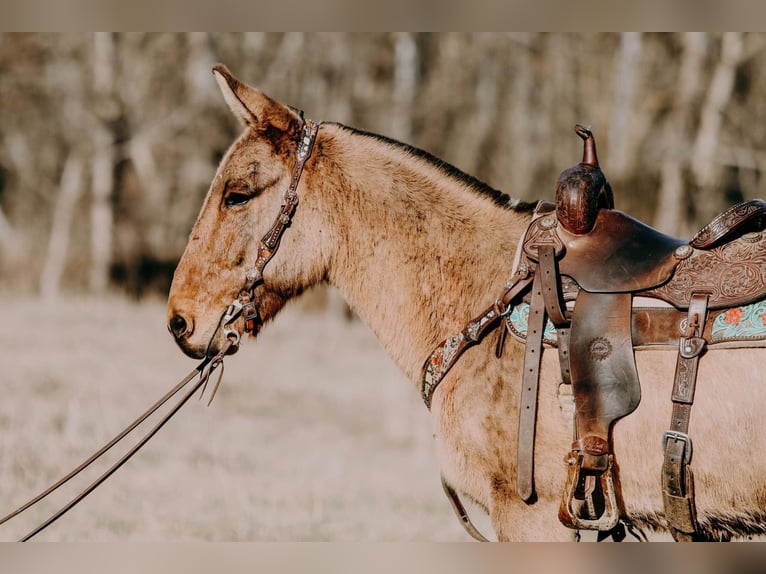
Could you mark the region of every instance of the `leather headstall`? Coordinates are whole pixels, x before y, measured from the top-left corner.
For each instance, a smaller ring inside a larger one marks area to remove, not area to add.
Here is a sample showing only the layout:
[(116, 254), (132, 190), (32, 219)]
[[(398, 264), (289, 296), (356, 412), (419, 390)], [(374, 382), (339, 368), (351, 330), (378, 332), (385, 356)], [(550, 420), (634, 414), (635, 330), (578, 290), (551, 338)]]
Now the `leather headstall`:
[(296, 161), (288, 188), (284, 196), (284, 201), (273, 224), (259, 242), (256, 259), (253, 265), (245, 274), (245, 283), (239, 294), (227, 309), (220, 323), (226, 337), (236, 340), (235, 346), (239, 341), (239, 332), (227, 327), (242, 313), (244, 321), (244, 332), (249, 333), (254, 332), (260, 319), (255, 300), (254, 288), (263, 283), (263, 271), (278, 249), (282, 237), (286, 229), (290, 225), (299, 201), (297, 190), (305, 163), (311, 155), (319, 128), (322, 123), (303, 118), (303, 111), (295, 110), (304, 121), (296, 153)]

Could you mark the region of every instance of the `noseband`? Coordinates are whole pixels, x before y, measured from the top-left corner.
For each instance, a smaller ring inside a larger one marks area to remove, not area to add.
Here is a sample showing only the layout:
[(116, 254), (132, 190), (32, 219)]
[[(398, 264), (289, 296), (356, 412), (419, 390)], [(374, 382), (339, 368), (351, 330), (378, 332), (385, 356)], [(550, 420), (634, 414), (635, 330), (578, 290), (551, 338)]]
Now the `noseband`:
[(298, 111), (303, 121), (302, 131), (296, 154), (296, 161), (289, 186), (284, 197), (284, 201), (274, 222), (269, 230), (260, 241), (255, 262), (252, 268), (246, 272), (244, 285), (239, 294), (229, 306), (222, 318), (219, 327), (223, 329), (225, 337), (233, 341), (235, 346), (239, 343), (240, 333), (228, 326), (242, 313), (244, 321), (244, 330), (247, 334), (254, 331), (260, 318), (255, 302), (254, 291), (257, 286), (263, 283), (263, 271), (278, 249), (284, 231), (290, 224), (299, 201), (297, 189), (305, 163), (311, 155), (320, 124), (303, 118), (303, 112)]

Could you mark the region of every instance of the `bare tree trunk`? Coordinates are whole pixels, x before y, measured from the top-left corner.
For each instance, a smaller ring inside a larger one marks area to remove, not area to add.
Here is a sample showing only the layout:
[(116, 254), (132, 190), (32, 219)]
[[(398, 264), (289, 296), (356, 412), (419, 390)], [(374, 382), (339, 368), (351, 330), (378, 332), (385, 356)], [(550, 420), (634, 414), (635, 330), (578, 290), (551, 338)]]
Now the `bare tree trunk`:
[(415, 99), (418, 76), (418, 52), (417, 45), (411, 32), (400, 32), (394, 34), (394, 53), (395, 63), (393, 83), (393, 93), (394, 109), (392, 116), (391, 135), (396, 139), (409, 143), (412, 139), (413, 104)]
[(13, 251), (15, 251), (17, 244), (16, 232), (5, 215), (1, 207), (0, 208), (0, 256), (6, 256)]
[(249, 56), (256, 56), (263, 50), (266, 43), (266, 32), (244, 32), (242, 39), (242, 43), (245, 53)]
[(14, 232), (12, 227), (8, 221), (1, 207), (0, 208), (0, 245), (4, 244), (7, 241), (13, 236)]
[(665, 148), (660, 170), (661, 183), (655, 225), (661, 231), (671, 234), (679, 234), (682, 221), (682, 209), (685, 203), (683, 172), (687, 159), (686, 150), (689, 143), (690, 118), (692, 101), (700, 86), (707, 41), (705, 33), (686, 33), (683, 37), (684, 49), (678, 83), (678, 96), (675, 108), (665, 135)]
[[(91, 189), (92, 199), (90, 216), (91, 226), (91, 261), (89, 277), (89, 289), (95, 293), (102, 293), (107, 289), (109, 274), (109, 265), (111, 260), (113, 217), (111, 198), (114, 182), (113, 172), (115, 161), (115, 153), (113, 135), (107, 127), (99, 125), (94, 136), (95, 147), (92, 159), (92, 174)], [(112, 119), (112, 107), (116, 105), (112, 100), (114, 92), (115, 76), (115, 47), (112, 33), (95, 33), (93, 43), (93, 84), (96, 100), (96, 109), (101, 110), (105, 120)]]
[(215, 63), (215, 59), (209, 44), (209, 34), (201, 32), (187, 33), (188, 43), (188, 56), (186, 62), (186, 81), (190, 94), (190, 102), (197, 105), (217, 102), (218, 91), (213, 82), (210, 81), (212, 67)]
[[(535, 164), (535, 155), (539, 153), (538, 140), (534, 133), (533, 107), (531, 100), (535, 85), (532, 48), (535, 36), (524, 36), (512, 53), (512, 79), (502, 107), (510, 111), (504, 129), (505, 136), (499, 139), (496, 162), (498, 174), (495, 178), (502, 186), (508, 194), (517, 199), (527, 200), (540, 190), (533, 190), (532, 182)], [(511, 38), (516, 39), (517, 34)]]
[(467, 172), (483, 178), (483, 174), (478, 172), (482, 152), (486, 141), (497, 120), (498, 104), (498, 75), (499, 60), (492, 57), (493, 47), (492, 37), (488, 34), (481, 34), (474, 40), (475, 44), (472, 48), (472, 56), (475, 63), (476, 74), (472, 97), (473, 104), (469, 112), (456, 120), (457, 125), (462, 127), (457, 131), (460, 135), (454, 138), (452, 153), (456, 160), (460, 162), (460, 167)]
[(697, 200), (698, 224), (710, 218), (723, 207), (722, 194), (713, 190), (723, 167), (717, 157), (723, 112), (730, 100), (733, 90), (736, 71), (743, 55), (743, 42), (741, 33), (725, 33), (722, 38), (721, 57), (715, 69), (701, 113), (700, 125), (692, 150), (691, 165), (694, 176), (700, 188)]
[(91, 180), (91, 188), (92, 198), (90, 214), (91, 230), (91, 263), (89, 277), (89, 286), (91, 291), (95, 293), (104, 293), (108, 284), (109, 265), (111, 258), (113, 216), (110, 198), (113, 186), (114, 148), (109, 134), (100, 133), (95, 139), (97, 147), (92, 157)]
[(278, 50), (274, 59), (268, 69), (263, 82), (263, 89), (267, 90), (272, 86), (281, 86), (284, 88), (288, 83), (288, 76), (293, 66), (299, 60), (299, 56), (305, 44), (306, 38), (304, 32), (286, 32), (283, 36)]
[(75, 152), (71, 152), (65, 163), (56, 200), (47, 252), (40, 278), (40, 293), (46, 299), (53, 299), (57, 297), (60, 291), (61, 278), (63, 274), (69, 247), (74, 209), (83, 189), (83, 159)]
[(621, 33), (621, 46), (616, 61), (614, 98), (612, 118), (608, 143), (610, 176), (617, 180), (621, 178), (632, 171), (635, 162), (631, 134), (631, 125), (635, 103), (635, 98), (638, 85), (640, 67), (639, 66), (642, 54), (642, 33), (630, 32)]

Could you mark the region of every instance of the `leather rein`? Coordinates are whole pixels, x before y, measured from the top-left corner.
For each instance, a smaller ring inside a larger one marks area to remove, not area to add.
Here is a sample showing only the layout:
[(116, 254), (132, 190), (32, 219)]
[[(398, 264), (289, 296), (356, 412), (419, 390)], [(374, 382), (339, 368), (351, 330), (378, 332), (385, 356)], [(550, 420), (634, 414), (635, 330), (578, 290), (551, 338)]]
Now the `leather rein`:
[(235, 343), (233, 338), (228, 338), (216, 356), (207, 357), (174, 387), (123, 430), (74, 469), (40, 493), (16, 509), (0, 519), (0, 526), (38, 503), (83, 471), (118, 443), (181, 390), (199, 374), (199, 379), (161, 419), (156, 425), (115, 463), (81, 492), (49, 518), (19, 540), (21, 542), (27, 541), (55, 522), (81, 501), (125, 463), (156, 434), (197, 391), (206, 384), (212, 374), (222, 363), (225, 355)]
[(199, 375), (199, 379), (161, 419), (156, 425), (115, 463), (81, 492), (46, 520), (19, 540), (23, 542), (29, 540), (59, 519), (87, 496), (124, 464), (160, 430), (201, 387), (203, 395), (211, 374), (220, 366), (221, 370), (217, 381), (211, 393), (208, 405), (212, 402), (220, 384), (223, 372), (223, 359), (229, 351), (240, 344), (240, 333), (229, 325), (242, 313), (245, 333), (253, 333), (260, 318), (255, 302), (254, 288), (263, 283), (263, 270), (277, 251), (284, 232), (291, 222), (298, 203), (297, 188), (306, 162), (311, 155), (320, 124), (303, 118), (303, 111), (295, 110), (303, 121), (301, 136), (296, 152), (296, 162), (284, 200), (276, 219), (271, 227), (260, 241), (254, 266), (246, 272), (244, 285), (238, 296), (226, 309), (213, 336), (212, 341), (219, 329), (223, 329), (225, 341), (218, 353), (207, 357), (175, 386), (118, 434), (67, 474), (37, 495), (0, 519), (0, 526), (38, 503), (83, 471), (123, 439)]

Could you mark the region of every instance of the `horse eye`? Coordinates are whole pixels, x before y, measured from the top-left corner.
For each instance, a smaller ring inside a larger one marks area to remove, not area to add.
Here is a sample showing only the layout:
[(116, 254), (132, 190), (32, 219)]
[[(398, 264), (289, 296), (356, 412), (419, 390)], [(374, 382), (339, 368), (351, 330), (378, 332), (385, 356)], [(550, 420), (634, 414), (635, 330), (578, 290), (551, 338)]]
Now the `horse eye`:
[(247, 194), (239, 193), (233, 192), (235, 193), (230, 193), (225, 197), (224, 202), (225, 206), (230, 207), (235, 206), (242, 205), (246, 203), (250, 200), (252, 196)]

